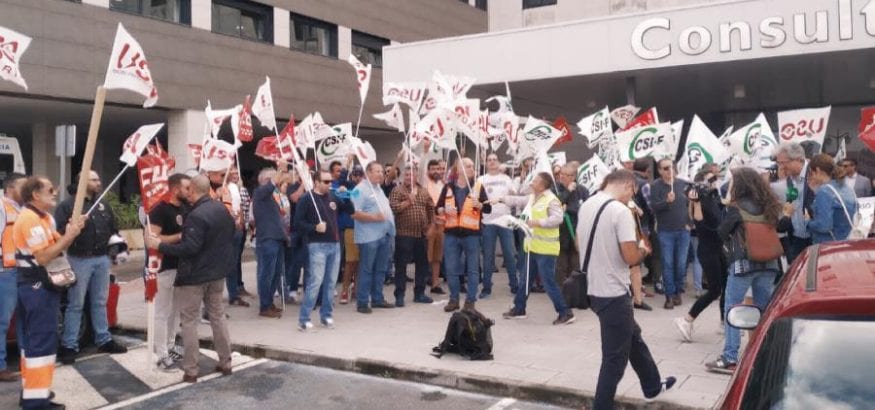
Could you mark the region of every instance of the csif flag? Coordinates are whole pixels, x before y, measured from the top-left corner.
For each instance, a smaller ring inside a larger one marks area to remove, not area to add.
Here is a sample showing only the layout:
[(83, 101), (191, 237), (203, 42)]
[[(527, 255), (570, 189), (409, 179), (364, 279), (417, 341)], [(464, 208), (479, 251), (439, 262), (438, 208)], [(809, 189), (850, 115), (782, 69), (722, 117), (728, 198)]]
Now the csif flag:
[(678, 172), (678, 177), (687, 180), (692, 181), (695, 175), (705, 164), (714, 164), (721, 165), (729, 159), (729, 152), (719, 140), (718, 138), (697, 115), (694, 115), (688, 132), (685, 146), (680, 163), (684, 163), (686, 167), (679, 167)]
[(577, 171), (576, 182), (580, 185), (585, 187), (590, 192), (596, 192), (604, 179), (610, 172), (609, 168), (604, 163), (599, 156), (593, 155), (591, 158), (580, 166)]
[(779, 145), (764, 115), (761, 112), (752, 123), (748, 124), (743, 127), (736, 130), (728, 137), (730, 155), (735, 155), (742, 163), (751, 165), (762, 164), (769, 162), (774, 149)]
[(603, 109), (582, 119), (576, 124), (580, 130), (579, 133), (587, 139), (590, 149), (595, 148), (603, 140), (611, 140), (613, 135), (613, 131), (611, 123), (611, 113), (606, 105)]
[(144, 51), (140, 45), (124, 28), (121, 23), (119, 23), (103, 86), (107, 89), (126, 89), (147, 97), (142, 107), (147, 108), (154, 106), (158, 100), (158, 95)]
[(316, 158), (320, 164), (329, 164), (333, 161), (343, 161), (351, 152), (350, 142), (349, 138), (352, 134), (352, 127), (351, 123), (344, 123), (333, 126), (333, 135), (322, 140), (319, 144), (316, 150)]
[(617, 142), (617, 148), (619, 152), (619, 160), (626, 162), (650, 156), (668, 156), (667, 151), (666, 142), (672, 130), (670, 123), (662, 123), (654, 125), (644, 126), (618, 132), (615, 135)]
[(160, 123), (142, 126), (126, 139), (123, 145), (120, 161), (125, 163), (128, 167), (135, 167), (137, 164), (137, 158), (141, 155), (143, 151), (155, 136), (163, 127), (164, 123)]
[(19, 66), (22, 56), (29, 46), (32, 38), (10, 29), (0, 26), (0, 79), (10, 81), (28, 91), (28, 86), (20, 71)]
[(519, 149), (516, 158), (519, 161), (532, 157), (537, 157), (539, 153), (545, 153), (551, 149), (555, 143), (562, 135), (562, 131), (555, 128), (547, 122), (529, 116), (524, 128), (520, 133), (519, 144)]

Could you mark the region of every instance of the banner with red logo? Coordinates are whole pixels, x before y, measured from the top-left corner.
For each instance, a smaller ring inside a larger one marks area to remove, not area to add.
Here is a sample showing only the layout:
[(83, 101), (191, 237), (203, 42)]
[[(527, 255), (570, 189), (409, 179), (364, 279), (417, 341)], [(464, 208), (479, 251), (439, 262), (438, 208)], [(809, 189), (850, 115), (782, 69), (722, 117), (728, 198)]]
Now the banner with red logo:
[(831, 109), (831, 105), (823, 108), (803, 109), (778, 112), (778, 131), (781, 142), (790, 142), (792, 141), (801, 143), (810, 142), (818, 144), (817, 152), (821, 151), (826, 134)]
[(365, 65), (357, 58), (354, 55), (350, 54), (348, 61), (353, 67), (356, 73), (356, 81), (357, 79), (361, 103), (364, 104), (367, 94), (371, 77), (371, 72), (372, 68), (371, 64)]
[(271, 89), (270, 77), (266, 77), (266, 82), (257, 89), (256, 97), (252, 107), (252, 114), (256, 116), (262, 125), (272, 131), (276, 132), (278, 128), (277, 127)]
[(622, 107), (617, 108), (610, 112), (610, 116), (620, 129), (624, 129), (627, 125), (635, 116), (639, 112), (641, 108), (633, 105), (627, 105)]
[(868, 107), (861, 110), (861, 121), (859, 125), (859, 138), (871, 151), (875, 152), (875, 107)]
[(293, 159), (293, 152), (295, 145), (296, 128), (295, 123), (294, 115), (290, 114), (290, 118), (286, 126), (276, 138), (276, 145), (281, 157), (286, 160), (289, 161)]
[(275, 162), (281, 159), (281, 155), (277, 143), (277, 136), (266, 136), (259, 139), (255, 151), (255, 155), (260, 157), (268, 161)]
[(119, 23), (104, 83), (105, 89), (126, 89), (147, 97), (142, 107), (147, 108), (154, 106), (158, 100), (158, 95), (144, 51), (137, 41), (125, 30), (121, 23)]
[(426, 83), (384, 83), (383, 90), (383, 105), (390, 105), (399, 103), (406, 104), (411, 110), (418, 110), (421, 106), (426, 93), (427, 87)]
[(224, 171), (228, 169), (233, 165), (236, 152), (234, 145), (219, 139), (208, 139), (204, 141), (202, 149), (202, 155), (200, 163), (200, 169), (207, 171)]
[(123, 145), (123, 151), (119, 161), (126, 163), (128, 166), (133, 167), (137, 165), (137, 159), (141, 154), (145, 148), (163, 127), (163, 123), (143, 125), (129, 137), (126, 140)]
[(202, 155), (202, 144), (188, 144), (189, 153), (190, 153), (195, 163), (195, 166), (199, 168), (200, 164), (200, 160)]
[(169, 192), (168, 178), (175, 166), (175, 160), (162, 150), (157, 152), (151, 152), (138, 158), (137, 165), (140, 187), (141, 199), (145, 212), (148, 213), (159, 203), (164, 200)]
[[(217, 138), (222, 125), (227, 120), (239, 116), (240, 111), (242, 111), (242, 106), (237, 106), (233, 108), (221, 110), (213, 110), (209, 101), (205, 110), (205, 114), (210, 125), (210, 131), (213, 139)], [(235, 128), (234, 130), (236, 121), (232, 122), (232, 130), (235, 136), (239, 133)]]
[(10, 81), (20, 86), (26, 90), (28, 89), (26, 82), (19, 70), (19, 64), (22, 56), (27, 49), (31, 41), (31, 38), (15, 31), (0, 26), (0, 79)]
[(237, 129), (235, 136), (236, 139), (242, 142), (250, 142), (253, 138), (253, 129), (251, 116), (252, 112), (251, 107), (251, 96), (247, 95), (241, 110), (239, 111), (237, 116), (232, 118), (232, 129)]
[(658, 114), (655, 107), (654, 107), (642, 113), (627, 123), (626, 126), (621, 128), (622, 131), (629, 130), (636, 128), (657, 125), (659, 122)]

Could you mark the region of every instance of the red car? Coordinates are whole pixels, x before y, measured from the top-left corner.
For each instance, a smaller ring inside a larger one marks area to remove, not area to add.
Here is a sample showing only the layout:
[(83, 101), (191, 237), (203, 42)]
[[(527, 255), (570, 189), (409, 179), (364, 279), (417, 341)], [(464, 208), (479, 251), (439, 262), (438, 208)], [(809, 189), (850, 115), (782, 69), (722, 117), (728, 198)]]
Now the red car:
[(875, 404), (875, 287), (875, 240), (857, 240), (810, 246), (791, 266), (764, 313), (753, 306), (741, 305), (732, 307), (727, 317), (729, 324), (742, 329), (756, 329), (731, 380), (720, 409), (768, 409), (773, 408), (852, 409), (873, 408)]

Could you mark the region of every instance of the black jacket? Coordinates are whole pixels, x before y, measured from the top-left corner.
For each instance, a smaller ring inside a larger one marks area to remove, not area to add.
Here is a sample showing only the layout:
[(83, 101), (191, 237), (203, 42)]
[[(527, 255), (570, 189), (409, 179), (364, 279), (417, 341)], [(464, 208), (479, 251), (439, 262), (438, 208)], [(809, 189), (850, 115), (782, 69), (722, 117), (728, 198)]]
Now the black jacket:
[(204, 196), (195, 203), (184, 221), (181, 241), (174, 244), (167, 244), (163, 243), (158, 247), (161, 253), (179, 257), (178, 268), (174, 286), (186, 286), (197, 285), (225, 278), (233, 263), (233, 237), (235, 229), (234, 221), (222, 203), (212, 199), (208, 196)]
[(589, 198), (590, 194), (587, 188), (578, 184), (574, 191), (570, 191), (565, 187), (559, 184), (558, 189), (558, 197), (565, 208), (564, 220), (560, 228), (560, 248), (563, 250), (571, 250), (575, 249), (575, 242), (573, 237), (576, 233), (576, 228), (578, 220), (578, 212), (581, 204)]
[[(115, 217), (109, 204), (105, 201), (101, 201), (100, 203), (89, 216), (80, 234), (67, 250), (67, 254), (77, 257), (105, 256), (108, 252), (108, 243), (111, 236), (118, 232)], [(72, 215), (75, 192), (73, 196), (69, 197), (60, 203), (57, 207), (54, 215), (58, 232), (64, 234), (68, 222)], [(87, 212), (94, 203), (92, 199), (84, 198), (83, 213)]]

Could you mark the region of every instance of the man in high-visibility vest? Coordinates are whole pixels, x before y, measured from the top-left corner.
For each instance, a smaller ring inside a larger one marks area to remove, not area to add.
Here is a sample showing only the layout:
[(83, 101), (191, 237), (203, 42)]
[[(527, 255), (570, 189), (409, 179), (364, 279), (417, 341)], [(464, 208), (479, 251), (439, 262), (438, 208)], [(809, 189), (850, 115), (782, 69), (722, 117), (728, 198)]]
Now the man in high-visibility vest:
[(527, 208), (522, 212), (527, 218), (527, 225), (531, 228), (532, 236), (526, 238), (524, 244), (525, 253), (521, 256), (524, 268), (519, 277), (520, 282), (514, 300), (514, 307), (502, 315), (507, 319), (526, 319), (526, 307), (529, 285), (529, 277), (532, 273), (537, 272), (558, 315), (557, 319), (552, 322), (555, 325), (572, 323), (576, 318), (566, 304), (556, 282), (555, 273), (557, 259), (560, 252), (560, 226), (564, 220), (564, 212), (560, 201), (552, 191), (554, 183), (551, 175), (543, 171), (534, 177), (531, 183), (532, 194), (528, 196), (506, 196), (495, 200), (515, 206), (520, 206), (524, 204)]
[[(0, 268), (0, 335), (6, 335), (17, 301), (17, 281), (14, 238), (13, 233), (13, 227), (21, 208), (20, 188), (26, 178), (24, 175), (14, 173), (7, 176), (3, 182), (5, 192), (0, 209), (0, 248), (2, 252), (2, 268)], [(18, 380), (17, 376), (7, 368), (6, 355), (6, 343), (0, 343), (0, 382), (13, 382)], [(22, 342), (21, 334), (16, 333), (19, 346)]]
[[(474, 183), (475, 177), (474, 164), (470, 158), (462, 158), (459, 162), (459, 173), (455, 181), (445, 185), (435, 206), (438, 219), (445, 220), (444, 259), (446, 274), (450, 289), (450, 300), (444, 308), (445, 313), (459, 309), (460, 277), (465, 273), (467, 288), (464, 310), (475, 310), (479, 280), (479, 273), (481, 214), (492, 212), (486, 192), (481, 187), (479, 182)], [(468, 185), (474, 182), (473, 189)]]

